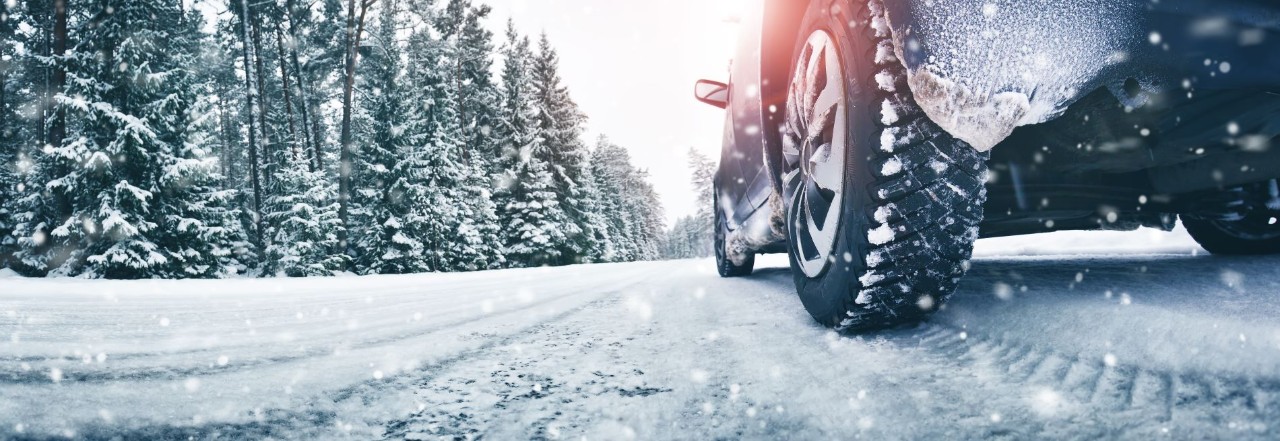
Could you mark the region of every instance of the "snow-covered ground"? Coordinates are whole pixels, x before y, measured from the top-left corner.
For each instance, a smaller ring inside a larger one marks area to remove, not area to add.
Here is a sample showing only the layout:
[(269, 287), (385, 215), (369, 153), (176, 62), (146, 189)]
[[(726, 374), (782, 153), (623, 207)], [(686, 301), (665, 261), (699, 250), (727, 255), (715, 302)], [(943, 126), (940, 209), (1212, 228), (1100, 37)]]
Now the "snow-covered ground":
[(1184, 233), (1071, 233), (981, 241), (969, 276), (947, 308), (925, 324), (863, 335), (838, 335), (813, 323), (799, 304), (783, 256), (764, 258), (752, 278), (719, 280), (710, 261), (662, 262), (459, 274), (293, 280), (167, 281), (117, 282), (0, 278), (0, 438), (189, 438), (589, 439), (850, 438), (973, 439), (982, 438), (1277, 439), (1280, 428), (1280, 258), (1219, 258), (1206, 256)]

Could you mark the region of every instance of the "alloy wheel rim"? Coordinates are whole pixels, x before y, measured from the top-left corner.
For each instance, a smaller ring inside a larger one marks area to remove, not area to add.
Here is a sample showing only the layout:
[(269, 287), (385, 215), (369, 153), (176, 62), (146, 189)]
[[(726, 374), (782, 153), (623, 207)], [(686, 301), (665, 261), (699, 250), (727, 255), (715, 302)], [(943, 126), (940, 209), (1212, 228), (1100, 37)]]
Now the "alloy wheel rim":
[(837, 48), (829, 33), (820, 29), (809, 37), (797, 61), (795, 73), (789, 88), (782, 149), (785, 171), (783, 178), (788, 204), (789, 238), (792, 242), (792, 254), (805, 274), (811, 278), (820, 276), (832, 262), (841, 221), (847, 154), (847, 97), (842, 69)]

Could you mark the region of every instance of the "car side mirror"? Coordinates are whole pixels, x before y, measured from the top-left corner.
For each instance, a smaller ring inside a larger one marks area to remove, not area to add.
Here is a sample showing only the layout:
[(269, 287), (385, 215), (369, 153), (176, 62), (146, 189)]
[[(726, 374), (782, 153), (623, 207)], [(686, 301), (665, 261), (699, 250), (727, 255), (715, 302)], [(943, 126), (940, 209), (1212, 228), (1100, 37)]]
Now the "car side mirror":
[(722, 109), (727, 108), (729, 101), (729, 86), (724, 83), (708, 80), (698, 80), (695, 85), (695, 98), (699, 101)]

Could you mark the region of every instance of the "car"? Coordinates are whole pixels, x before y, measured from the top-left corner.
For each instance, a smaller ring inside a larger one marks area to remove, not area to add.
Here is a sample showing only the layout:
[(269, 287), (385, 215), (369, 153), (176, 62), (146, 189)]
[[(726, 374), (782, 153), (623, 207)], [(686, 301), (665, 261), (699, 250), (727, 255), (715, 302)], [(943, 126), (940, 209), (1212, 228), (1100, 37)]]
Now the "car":
[(800, 300), (818, 322), (842, 330), (866, 330), (917, 321), (942, 307), (968, 268), (976, 239), (1067, 230), (1132, 230), (1143, 226), (1172, 231), (1179, 218), (1193, 238), (1214, 255), (1280, 253), (1280, 143), (1280, 4), (1270, 0), (757, 0), (739, 17), (740, 32), (727, 83), (701, 79), (694, 89), (696, 99), (725, 109), (724, 142), (715, 181), (715, 255), (721, 277), (749, 276), (757, 254), (787, 253)]

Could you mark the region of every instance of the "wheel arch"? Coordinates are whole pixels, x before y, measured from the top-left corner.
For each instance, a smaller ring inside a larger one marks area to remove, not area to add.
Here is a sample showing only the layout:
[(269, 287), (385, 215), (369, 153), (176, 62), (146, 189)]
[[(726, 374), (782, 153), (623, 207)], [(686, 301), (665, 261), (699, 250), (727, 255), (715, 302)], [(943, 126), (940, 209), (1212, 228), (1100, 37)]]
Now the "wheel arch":
[(781, 122), (785, 115), (785, 108), (789, 78), (795, 47), (804, 13), (811, 1), (833, 1), (831, 0), (764, 0), (760, 34), (761, 48), (760, 61), (762, 112), (764, 138), (763, 153), (774, 193), (782, 194), (781, 176), (775, 171), (781, 168)]

